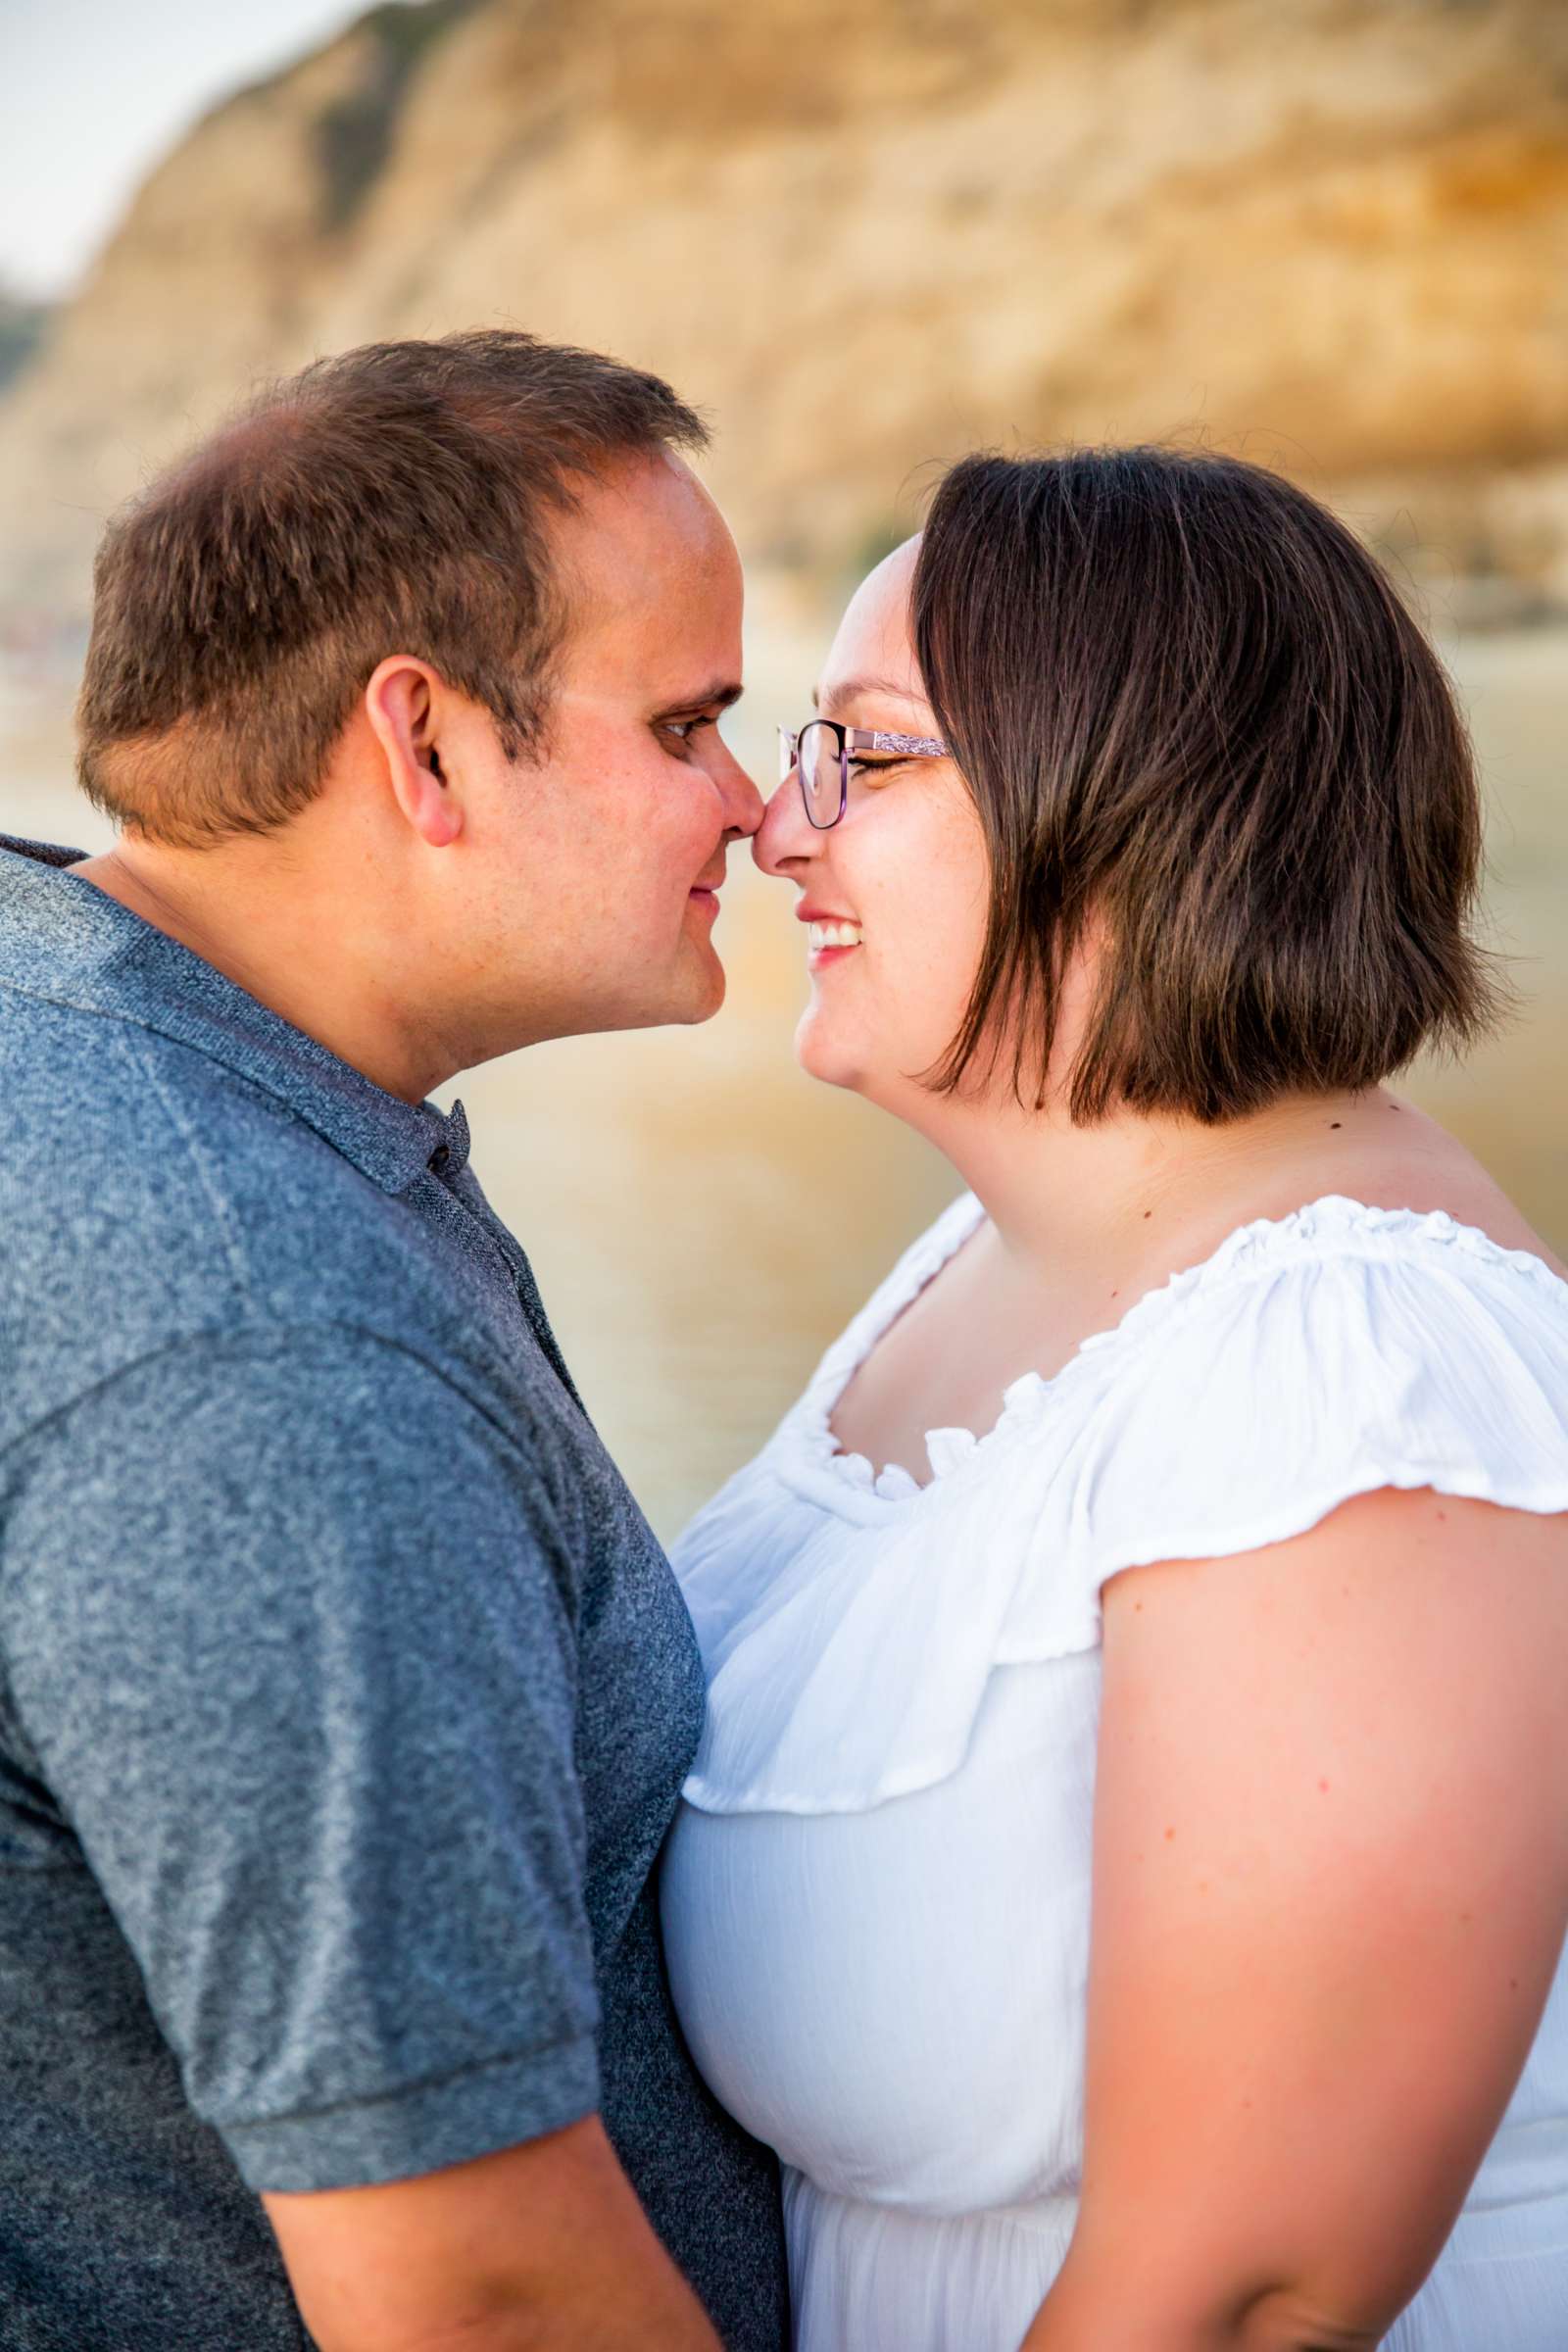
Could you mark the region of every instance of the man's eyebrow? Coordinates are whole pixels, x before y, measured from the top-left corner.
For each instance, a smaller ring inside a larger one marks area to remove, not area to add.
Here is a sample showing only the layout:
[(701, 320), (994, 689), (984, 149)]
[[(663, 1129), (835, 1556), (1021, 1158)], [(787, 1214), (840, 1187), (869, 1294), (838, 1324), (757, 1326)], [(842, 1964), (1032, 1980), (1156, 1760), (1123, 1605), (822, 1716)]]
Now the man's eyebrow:
[(820, 685), (812, 688), (812, 707), (825, 712), (844, 707), (861, 697), (874, 696), (896, 699), (911, 706), (917, 704), (920, 698), (907, 687), (883, 676), (862, 675), (836, 682), (829, 689), (825, 706), (822, 701)]
[(668, 701), (662, 707), (666, 711), (698, 710), (713, 705), (723, 708), (731, 708), (742, 696), (745, 688), (737, 681), (717, 681), (692, 694)]

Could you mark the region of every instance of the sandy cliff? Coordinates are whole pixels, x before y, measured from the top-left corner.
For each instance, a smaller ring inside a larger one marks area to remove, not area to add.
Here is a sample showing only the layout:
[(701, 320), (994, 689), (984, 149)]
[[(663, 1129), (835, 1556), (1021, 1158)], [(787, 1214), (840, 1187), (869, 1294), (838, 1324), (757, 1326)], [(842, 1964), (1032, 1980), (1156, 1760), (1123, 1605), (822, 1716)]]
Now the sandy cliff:
[(220, 107), (157, 171), (46, 348), (0, 404), (0, 598), (77, 607), (101, 515), (253, 377), (351, 341), (502, 319), (609, 348), (669, 373), (720, 426), (710, 473), (757, 559), (834, 570), (899, 520), (932, 462), (974, 442), (1194, 434), (1284, 464), (1403, 557), (1437, 599), (1514, 611), (1568, 598), (1568, 17), (1552, 0), (438, 0), (415, 12), (384, 8), (284, 75)]

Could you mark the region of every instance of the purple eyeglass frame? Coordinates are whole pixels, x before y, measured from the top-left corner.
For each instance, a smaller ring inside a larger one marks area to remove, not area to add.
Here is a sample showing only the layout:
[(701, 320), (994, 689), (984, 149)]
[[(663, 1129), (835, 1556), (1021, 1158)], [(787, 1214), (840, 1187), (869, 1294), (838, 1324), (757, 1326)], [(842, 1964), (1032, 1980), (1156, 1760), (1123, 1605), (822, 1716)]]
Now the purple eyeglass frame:
[[(852, 753), (882, 752), (908, 758), (950, 758), (950, 748), (943, 740), (881, 730), (848, 727), (837, 721), (816, 718), (796, 729), (779, 726), (780, 779), (786, 782), (792, 771), (797, 772), (803, 804), (809, 823), (817, 830), (830, 829), (841, 820), (847, 808), (849, 763)], [(800, 746), (814, 727), (824, 729), (837, 737), (840, 785), (838, 808), (832, 816), (822, 820), (813, 812), (811, 798), (800, 760)]]

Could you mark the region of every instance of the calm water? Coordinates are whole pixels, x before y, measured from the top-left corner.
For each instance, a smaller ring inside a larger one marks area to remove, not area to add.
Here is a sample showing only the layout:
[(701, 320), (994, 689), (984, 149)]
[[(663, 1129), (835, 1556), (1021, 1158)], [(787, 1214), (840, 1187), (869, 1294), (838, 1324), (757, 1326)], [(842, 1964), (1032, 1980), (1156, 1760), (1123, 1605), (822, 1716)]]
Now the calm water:
[[(796, 1071), (790, 1038), (807, 990), (802, 936), (790, 913), (794, 896), (736, 858), (716, 937), (731, 976), (727, 1008), (708, 1027), (548, 1046), (467, 1076), (459, 1086), (474, 1130), (476, 1166), (496, 1206), (525, 1241), (588, 1406), (661, 1532), (667, 1536), (772, 1427), (827, 1343), (907, 1241), (957, 1187), (950, 1169), (906, 1131)], [(1524, 1004), (1509, 1032), (1463, 1069), (1421, 1069), (1405, 1088), (1480, 1152), (1557, 1250), (1568, 1250), (1568, 1090), (1563, 1042), (1568, 993), (1568, 629), (1445, 645), (1472, 714), (1489, 807), (1488, 940), (1508, 956)], [(0, 793), (0, 828), (99, 847), (104, 832), (62, 782), (69, 770), (55, 694), (2, 712), (12, 781)], [(775, 626), (752, 646), (752, 693), (729, 732), (760, 777), (772, 775), (771, 725), (801, 716), (822, 643)]]

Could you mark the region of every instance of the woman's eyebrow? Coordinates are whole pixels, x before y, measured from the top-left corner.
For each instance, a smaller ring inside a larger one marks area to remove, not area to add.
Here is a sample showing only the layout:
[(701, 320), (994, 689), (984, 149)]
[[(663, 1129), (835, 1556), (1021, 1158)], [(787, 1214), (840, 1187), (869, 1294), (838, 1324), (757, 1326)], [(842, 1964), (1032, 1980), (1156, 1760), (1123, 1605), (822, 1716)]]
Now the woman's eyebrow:
[(863, 696), (891, 697), (913, 707), (920, 700), (908, 687), (881, 676), (861, 675), (833, 683), (827, 691), (825, 702), (821, 699), (821, 687), (812, 687), (812, 707), (827, 715)]

